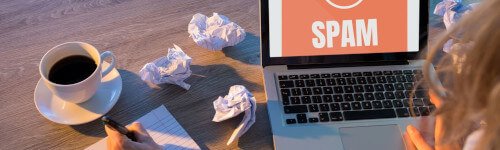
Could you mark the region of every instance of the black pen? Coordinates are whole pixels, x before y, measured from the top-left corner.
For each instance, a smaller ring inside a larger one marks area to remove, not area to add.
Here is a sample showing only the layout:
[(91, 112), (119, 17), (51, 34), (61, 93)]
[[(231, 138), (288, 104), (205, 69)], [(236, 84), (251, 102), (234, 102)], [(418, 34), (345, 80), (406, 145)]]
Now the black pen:
[(127, 136), (130, 139), (135, 142), (137, 141), (135, 136), (134, 132), (129, 131), (126, 127), (120, 124), (113, 120), (109, 117), (107, 116), (103, 116), (101, 119), (101, 120), (104, 124), (105, 125), (122, 134)]

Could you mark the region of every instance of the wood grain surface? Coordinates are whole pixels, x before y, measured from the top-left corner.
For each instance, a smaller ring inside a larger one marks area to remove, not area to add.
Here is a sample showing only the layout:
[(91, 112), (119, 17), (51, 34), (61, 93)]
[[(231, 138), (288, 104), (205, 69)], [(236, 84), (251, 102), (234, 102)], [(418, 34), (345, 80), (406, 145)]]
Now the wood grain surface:
[[(123, 79), (123, 89), (118, 102), (108, 114), (120, 122), (128, 124), (160, 105), (165, 105), (196, 142), (204, 149), (273, 149), (271, 130), (268, 121), (259, 50), (259, 11), (258, 0), (80, 0), (3, 0), (0, 4), (0, 150), (23, 149), (82, 149), (105, 137), (103, 126), (97, 121), (75, 126), (56, 124), (44, 118), (37, 110), (33, 101), (34, 88), (39, 79), (38, 64), (43, 55), (51, 48), (64, 42), (79, 41), (90, 43), (101, 51), (112, 50), (117, 57), (117, 67)], [(210, 15), (213, 11), (227, 16), (247, 31), (246, 39), (236, 46), (213, 52), (197, 46), (187, 33), (187, 26), (192, 16), (197, 13)], [(157, 88), (151, 88), (141, 80), (137, 74), (144, 64), (164, 55), (172, 44), (177, 44), (193, 59), (192, 68), (193, 74), (186, 82), (193, 86), (187, 91), (175, 85), (161, 85)], [(227, 95), (229, 87), (237, 84), (246, 86), (255, 96), (258, 102), (256, 122), (245, 135), (236, 142), (228, 146), (224, 145), (242, 118), (242, 115), (220, 123), (211, 122), (214, 112), (212, 102), (219, 96)]]

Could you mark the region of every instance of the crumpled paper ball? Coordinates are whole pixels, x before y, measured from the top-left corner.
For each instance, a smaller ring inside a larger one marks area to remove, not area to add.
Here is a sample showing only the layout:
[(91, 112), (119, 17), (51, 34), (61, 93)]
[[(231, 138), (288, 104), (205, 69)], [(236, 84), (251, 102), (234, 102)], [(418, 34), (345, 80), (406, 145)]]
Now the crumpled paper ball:
[(212, 50), (214, 51), (218, 50), (222, 50), (224, 47), (233, 46), (244, 40), (246, 35), (245, 30), (235, 23), (230, 21), (227, 17), (223, 15), (219, 15), (218, 13), (213, 13), (213, 16), (209, 17), (199, 13), (198, 13), (193, 16), (188, 26), (188, 32), (196, 44), (206, 49)]
[(188, 90), (191, 86), (183, 81), (188, 78), (192, 73), (190, 67), (192, 59), (188, 55), (183, 52), (181, 48), (174, 44), (174, 48), (169, 48), (167, 56), (161, 57), (157, 59), (152, 62), (148, 63), (140, 70), (139, 74), (142, 80), (155, 84), (161, 84), (166, 83), (178, 85), (183, 88)]
[(216, 122), (220, 122), (234, 117), (238, 115), (243, 112), (246, 112), (243, 119), (238, 126), (233, 132), (230, 138), (227, 143), (227, 145), (231, 144), (233, 141), (243, 135), (255, 122), (256, 100), (252, 93), (247, 90), (244, 86), (240, 85), (235, 85), (230, 87), (228, 95), (219, 98), (213, 102), (214, 108), (216, 112), (212, 121)]

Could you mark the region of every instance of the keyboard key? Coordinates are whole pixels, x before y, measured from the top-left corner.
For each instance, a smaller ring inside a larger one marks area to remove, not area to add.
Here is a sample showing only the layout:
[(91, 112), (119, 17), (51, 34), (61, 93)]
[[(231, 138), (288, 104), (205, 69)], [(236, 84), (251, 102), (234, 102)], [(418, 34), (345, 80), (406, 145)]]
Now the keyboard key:
[(290, 100), (292, 104), (301, 104), (301, 101), (299, 97), (290, 97)]
[(377, 76), (376, 78), (378, 83), (387, 83), (387, 81), (385, 77), (383, 76)]
[(337, 82), (338, 85), (346, 85), (347, 84), (345, 78), (337, 78), (336, 82)]
[(368, 85), (369, 84), (373, 84), (377, 83), (376, 78), (374, 77), (366, 77)]
[(311, 87), (315, 86), (315, 81), (313, 80), (305, 80), (306, 86)]
[(413, 90), (413, 84), (411, 83), (404, 83), (405, 90)]
[(281, 80), (287, 80), (288, 78), (289, 77), (285, 75), (282, 75), (278, 76), (278, 79)]
[(409, 101), (411, 100), (407, 99), (404, 99), (403, 102), (404, 107), (410, 107), (410, 102)]
[(351, 108), (354, 110), (360, 110), (362, 107), (360, 102), (354, 102), (352, 103), (351, 104)]
[(316, 79), (315, 82), (316, 80), (316, 85), (321, 86), (325, 86), (326, 84), (326, 83), (325, 79)]
[(363, 76), (372, 76), (373, 75), (372, 72), (363, 72)]
[(306, 114), (297, 114), (296, 116), (298, 124), (299, 123), (307, 123), (307, 119)]
[(406, 74), (413, 74), (413, 71), (411, 70), (404, 70), (403, 73)]
[(342, 73), (342, 77), (351, 77), (353, 75), (350, 73)]
[(294, 119), (286, 119), (286, 123), (289, 124), (295, 124), (296, 122), (296, 120)]
[(421, 115), (419, 110), (418, 107), (414, 107), (410, 110), (413, 110), (409, 112), (412, 114), (410, 115), (419, 116)]
[(344, 91), (342, 87), (343, 86), (336, 86), (333, 88), (334, 92), (334, 93), (339, 94), (344, 93)]
[(325, 103), (329, 103), (333, 102), (333, 99), (331, 95), (323, 95), (323, 100)]
[(386, 92), (384, 93), (386, 98), (387, 99), (395, 99), (395, 97), (394, 92)]
[(394, 85), (392, 84), (384, 84), (384, 87), (386, 91), (394, 91), (395, 89)]
[(311, 97), (309, 96), (302, 96), (301, 98), (302, 104), (310, 104), (311, 102)]
[(308, 112), (307, 107), (306, 105), (295, 105), (293, 106), (284, 106), (284, 111), (286, 114), (295, 113), (304, 113)]
[(330, 117), (331, 121), (342, 121), (343, 119), (342, 113), (340, 112), (330, 112), (329, 115), (330, 113)]
[(282, 101), (283, 105), (289, 105), (290, 103), (289, 97), (283, 97)]
[(343, 97), (344, 100), (347, 101), (354, 101), (354, 98), (352, 94), (344, 94)]
[(372, 109), (372, 105), (371, 102), (362, 102), (362, 105), (363, 109)]
[(279, 81), (280, 88), (290, 88), (294, 87), (294, 85), (293, 81)]
[(372, 103), (373, 107), (378, 109), (383, 108), (382, 102), (380, 101), (372, 101)]
[(350, 103), (342, 103), (340, 104), (342, 109), (343, 110), (351, 110), (351, 106)]
[(406, 98), (416, 98), (415, 93), (411, 91), (405, 91), (405, 94)]
[(330, 121), (329, 118), (329, 117), (328, 113), (319, 113), (319, 118), (320, 122), (326, 122)]
[(408, 82), (414, 82), (414, 75), (407, 75), (405, 76), (407, 81)]
[(305, 84), (303, 80), (295, 80), (295, 86), (298, 87), (305, 87)]
[(354, 99), (357, 101), (364, 101), (364, 97), (363, 94), (357, 93), (358, 94), (354, 94)]
[(291, 92), (290, 89), (282, 89), (280, 90), (281, 92), (282, 97), (286, 97), (291, 96)]
[(417, 74), (422, 74), (422, 70), (418, 69), (412, 71), (414, 72), (412, 73)]
[(344, 111), (343, 114), (345, 120), (354, 120), (371, 119), (390, 118), (395, 118), (396, 116), (394, 109), (382, 109), (378, 110), (373, 110), (355, 111)]
[(321, 96), (312, 96), (312, 102), (315, 103), (323, 103)]
[(302, 79), (309, 79), (309, 75), (299, 75), (299, 78)]
[(386, 75), (392, 75), (393, 74), (392, 71), (383, 71), (383, 74)]
[(329, 86), (336, 85), (336, 83), (334, 79), (326, 79), (326, 84)]
[(327, 104), (321, 104), (319, 105), (320, 111), (330, 111), (330, 106)]
[(375, 97), (373, 93), (365, 93), (364, 96), (366, 100), (375, 100)]
[(320, 78), (320, 75), (318, 74), (312, 74), (311, 73), (310, 78), (317, 79), (315, 78)]
[(367, 84), (367, 81), (365, 77), (357, 77), (356, 80), (358, 84)]
[(374, 91), (374, 86), (372, 85), (364, 85), (365, 91), (368, 92), (374, 92), (375, 90)]
[(340, 111), (340, 104), (338, 103), (331, 103), (330, 105), (331, 111)]
[(385, 89), (383, 85), (384, 84), (377, 84), (374, 86), (376, 91), (385, 91)]
[(387, 76), (386, 78), (389, 83), (396, 83), (397, 81), (395, 77), (393, 76)]
[(397, 116), (400, 117), (409, 117), (409, 113), (407, 108), (399, 108), (397, 109), (396, 110)]
[(398, 75), (400, 75), (404, 73), (400, 70), (395, 70), (394, 69), (393, 74)]
[(391, 101), (389, 100), (384, 100), (386, 101), (382, 101), (384, 108), (393, 108), (393, 105)]
[(354, 87), (354, 91), (359, 93), (364, 92), (364, 89), (362, 85), (355, 85)]
[(312, 95), (312, 91), (311, 88), (302, 88), (302, 94), (305, 95)]
[(403, 107), (404, 106), (402, 101), (400, 100), (393, 100), (393, 105), (396, 107)]
[(354, 78), (346, 78), (347, 84), (349, 85), (353, 85), (357, 84), (356, 79)]
[(385, 98), (384, 93), (380, 92), (376, 92), (375, 95), (376, 100), (384, 100)]
[(360, 72), (354, 72), (351, 74), (355, 77), (360, 76), (362, 76), (362, 73)]
[(374, 70), (373, 75), (378, 76), (383, 75), (382, 71), (375, 71)]
[(430, 112), (428, 108), (426, 107), (419, 107), (419, 110), (422, 116), (429, 116), (430, 114)]
[(309, 106), (308, 104), (309, 110), (309, 112), (318, 112), (319, 110), (319, 108), (317, 104), (310, 104)]
[(394, 85), (396, 90), (405, 90), (405, 88), (403, 84), (401, 83), (397, 83), (395, 84)]
[(346, 93), (354, 93), (354, 90), (352, 86), (343, 86), (345, 94)]
[(320, 120), (318, 118), (309, 118), (309, 123), (316, 123)]
[(313, 93), (313, 94), (318, 95), (323, 94), (323, 91), (321, 87), (315, 87), (312, 89)]
[(324, 78), (330, 78), (332, 76), (329, 74), (321, 74), (321, 77)]
[(333, 72), (332, 77), (341, 77), (341, 74), (339, 73), (334, 73)]
[(414, 99), (413, 104), (415, 106), (424, 106), (423, 100), (421, 99)]
[(406, 80), (405, 76), (401, 75), (397, 75), (399, 76), (396, 76), (396, 81), (399, 82), (406, 82)]
[(343, 102), (343, 98), (342, 95), (340, 95), (336, 94), (338, 95), (333, 95), (333, 98), (334, 102)]
[(425, 106), (428, 106), (433, 105), (429, 98), (423, 98), (423, 102)]
[(289, 75), (289, 79), (298, 79), (298, 75)]
[(428, 91), (424, 90), (417, 90), (415, 93), (416, 97), (419, 98), (429, 98)]
[(331, 87), (323, 87), (324, 94), (333, 94), (333, 88)]

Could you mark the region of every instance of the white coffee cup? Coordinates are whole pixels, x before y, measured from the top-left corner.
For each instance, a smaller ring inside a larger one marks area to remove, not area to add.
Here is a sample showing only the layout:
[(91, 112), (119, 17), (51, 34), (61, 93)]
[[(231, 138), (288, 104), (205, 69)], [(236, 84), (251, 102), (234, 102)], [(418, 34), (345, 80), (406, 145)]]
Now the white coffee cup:
[[(112, 52), (106, 51), (101, 54), (95, 47), (87, 43), (81, 42), (68, 42), (56, 46), (50, 50), (45, 54), (41, 60), (39, 67), (40, 74), (45, 84), (52, 92), (56, 96), (65, 101), (73, 103), (81, 103), (86, 101), (90, 99), (95, 93), (100, 85), (102, 77), (107, 75), (108, 73), (112, 71), (115, 65), (115, 57)], [(97, 66), (93, 73), (85, 79), (79, 82), (72, 84), (58, 84), (50, 81), (48, 77), (50, 70), (55, 63), (62, 59), (74, 55), (81, 55), (86, 56), (90, 58), (94, 61)], [(106, 68), (102, 68), (102, 64), (105, 58), (110, 57), (112, 58), (110, 65)]]

